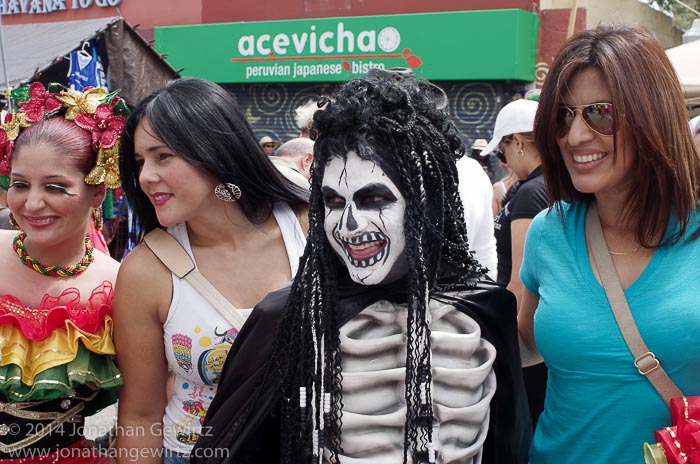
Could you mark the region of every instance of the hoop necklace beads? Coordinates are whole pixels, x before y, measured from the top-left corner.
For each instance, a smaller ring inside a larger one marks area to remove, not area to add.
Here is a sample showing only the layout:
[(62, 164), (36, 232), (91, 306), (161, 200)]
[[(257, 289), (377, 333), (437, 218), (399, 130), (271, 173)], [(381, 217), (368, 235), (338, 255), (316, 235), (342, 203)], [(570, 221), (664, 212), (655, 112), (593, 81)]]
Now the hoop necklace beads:
[(81, 260), (75, 265), (61, 267), (59, 266), (47, 266), (43, 265), (33, 258), (28, 255), (23, 241), (26, 237), (26, 232), (20, 230), (13, 241), (13, 247), (21, 262), (38, 273), (52, 277), (56, 277), (61, 278), (75, 276), (85, 271), (94, 260), (94, 246), (88, 237), (85, 238), (85, 254)]

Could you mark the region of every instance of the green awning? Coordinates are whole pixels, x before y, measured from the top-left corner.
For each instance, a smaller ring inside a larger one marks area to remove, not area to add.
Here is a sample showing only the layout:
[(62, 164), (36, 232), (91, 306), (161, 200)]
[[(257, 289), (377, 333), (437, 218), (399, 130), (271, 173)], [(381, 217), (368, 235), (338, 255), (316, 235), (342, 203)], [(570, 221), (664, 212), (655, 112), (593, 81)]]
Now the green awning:
[(535, 77), (538, 20), (537, 15), (521, 10), (465, 11), (417, 14), (289, 20), (160, 27), (155, 28), (156, 49), (165, 56), (169, 64), (184, 76), (199, 77), (222, 83), (298, 82), (338, 82), (364, 75), (372, 67), (411, 67), (417, 76), (432, 80), (510, 80), (533, 81)]

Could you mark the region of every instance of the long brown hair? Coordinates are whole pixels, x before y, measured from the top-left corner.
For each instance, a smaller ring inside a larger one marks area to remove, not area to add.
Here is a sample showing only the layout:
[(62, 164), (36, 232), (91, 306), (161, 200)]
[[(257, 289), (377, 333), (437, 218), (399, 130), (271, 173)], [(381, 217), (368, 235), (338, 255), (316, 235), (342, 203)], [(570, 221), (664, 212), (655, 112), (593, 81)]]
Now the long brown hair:
[[(637, 239), (642, 246), (651, 248), (676, 243), (685, 232), (691, 213), (697, 209), (700, 180), (700, 155), (688, 129), (688, 114), (678, 79), (662, 47), (650, 32), (640, 28), (625, 26), (600, 26), (572, 37), (562, 47), (555, 58), (542, 90), (535, 122), (535, 142), (541, 154), (551, 207), (555, 205), (561, 207), (561, 201), (586, 203), (593, 200), (593, 195), (575, 190), (556, 141), (562, 130), (557, 114), (569, 89), (568, 84), (575, 75), (585, 69), (594, 68), (600, 72), (610, 89), (614, 107), (616, 128), (620, 128), (631, 141), (637, 156), (637, 161), (631, 172), (633, 187), (628, 194), (621, 217), (635, 228)], [(658, 243), (658, 238), (663, 235), (671, 220), (680, 227), (678, 233), (665, 243)]]

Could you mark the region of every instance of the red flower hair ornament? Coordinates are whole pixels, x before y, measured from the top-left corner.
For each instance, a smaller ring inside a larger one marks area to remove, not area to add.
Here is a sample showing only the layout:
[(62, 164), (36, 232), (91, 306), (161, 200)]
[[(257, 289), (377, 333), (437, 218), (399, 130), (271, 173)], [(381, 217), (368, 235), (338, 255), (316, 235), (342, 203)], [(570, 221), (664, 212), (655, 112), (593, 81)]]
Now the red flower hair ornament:
[(45, 119), (46, 115), (52, 115), (62, 108), (61, 102), (57, 99), (55, 95), (46, 90), (41, 82), (33, 82), (29, 88), (29, 95), (30, 99), (19, 104), (27, 122), (31, 123), (35, 123), (41, 120)]
[(92, 136), (93, 150), (98, 151), (100, 147), (105, 148), (112, 148), (116, 143), (124, 127), (126, 120), (123, 116), (113, 115), (113, 104), (100, 104), (96, 109), (95, 114), (83, 113), (77, 114), (74, 119), (76, 124), (80, 127), (91, 132)]
[(67, 120), (74, 121), (77, 126), (91, 133), (92, 148), (97, 154), (96, 164), (85, 178), (86, 183), (94, 185), (104, 183), (107, 188), (116, 188), (120, 185), (118, 165), (119, 142), (129, 111), (124, 101), (117, 96), (118, 91), (108, 93), (103, 89), (88, 87), (81, 92), (74, 91), (57, 84), (50, 84), (48, 90), (39, 82), (34, 82), (28, 87), (17, 88), (11, 92), (16, 105), (15, 112), (8, 114), (0, 132), (0, 185), (7, 189), (9, 181), (11, 154), (15, 141), (22, 129), (61, 113)]

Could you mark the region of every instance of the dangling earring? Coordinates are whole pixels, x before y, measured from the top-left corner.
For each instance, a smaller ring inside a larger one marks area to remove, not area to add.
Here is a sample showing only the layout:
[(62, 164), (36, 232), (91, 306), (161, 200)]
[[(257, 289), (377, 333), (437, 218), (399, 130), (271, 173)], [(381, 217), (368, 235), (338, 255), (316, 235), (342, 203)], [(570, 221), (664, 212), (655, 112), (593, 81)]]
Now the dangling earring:
[(20, 229), (20, 227), (18, 223), (16, 221), (11, 211), (9, 214), (8, 220), (10, 225), (16, 229)]
[(240, 188), (236, 185), (232, 183), (225, 183), (227, 184), (219, 183), (215, 188), (214, 192), (217, 198), (223, 201), (228, 202), (234, 202), (241, 198), (241, 192)]
[(103, 227), (103, 220), (101, 208), (97, 207), (99, 208), (93, 208), (92, 213), (92, 218), (94, 222), (95, 229), (98, 231), (102, 231)]
[(521, 148), (519, 149), (518, 149), (517, 153), (521, 158), (524, 157), (524, 152), (522, 148)]

